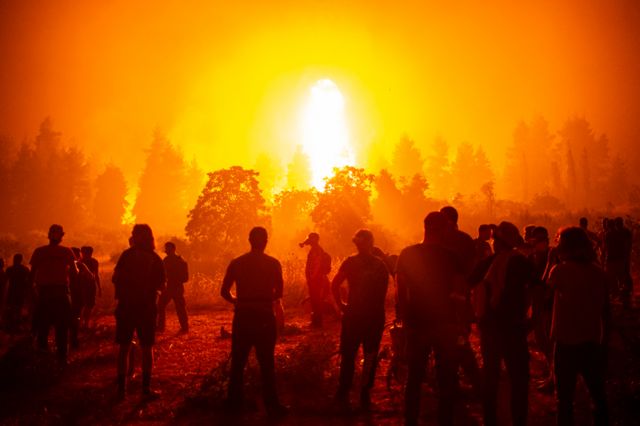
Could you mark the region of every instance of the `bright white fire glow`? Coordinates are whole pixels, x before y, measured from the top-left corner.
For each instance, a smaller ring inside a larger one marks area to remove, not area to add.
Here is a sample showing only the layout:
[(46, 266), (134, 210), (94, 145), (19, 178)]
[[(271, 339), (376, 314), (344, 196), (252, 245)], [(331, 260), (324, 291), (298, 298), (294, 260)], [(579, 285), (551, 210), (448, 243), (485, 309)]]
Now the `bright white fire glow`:
[(345, 101), (342, 94), (334, 82), (328, 79), (323, 79), (318, 81), (312, 86), (302, 119), (302, 139), (304, 152), (308, 155), (312, 174), (312, 185), (319, 190), (324, 190), (324, 178), (332, 175), (333, 168), (353, 165), (354, 157), (349, 142), (348, 130), (345, 115)]

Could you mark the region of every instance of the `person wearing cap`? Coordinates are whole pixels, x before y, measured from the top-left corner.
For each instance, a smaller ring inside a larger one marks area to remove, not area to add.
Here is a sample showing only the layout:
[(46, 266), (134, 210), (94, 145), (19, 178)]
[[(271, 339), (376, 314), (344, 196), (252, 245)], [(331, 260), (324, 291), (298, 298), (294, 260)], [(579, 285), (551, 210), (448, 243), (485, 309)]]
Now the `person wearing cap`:
[[(273, 304), (279, 302), (283, 295), (283, 280), (281, 264), (278, 260), (264, 253), (268, 240), (267, 230), (262, 227), (254, 227), (249, 234), (249, 242), (252, 248), (249, 252), (231, 261), (226, 270), (221, 289), (221, 295), (225, 300), (234, 305), (234, 314), (232, 327), (231, 364), (227, 403), (228, 409), (234, 412), (241, 411), (243, 406), (243, 379), (244, 371), (251, 349), (255, 347), (256, 357), (260, 367), (262, 379), (262, 391), (265, 406), (269, 415), (276, 417), (286, 414), (287, 408), (279, 403), (276, 389), (275, 366), (274, 356), (277, 332)], [(230, 291), (235, 283), (236, 289), (235, 296)]]
[(512, 424), (516, 426), (526, 424), (528, 409), (529, 354), (527, 343), (528, 325), (527, 315), (528, 307), (528, 289), (534, 278), (534, 271), (530, 261), (517, 249), (522, 245), (523, 240), (516, 226), (508, 222), (501, 222), (494, 233), (494, 244), (495, 254), (482, 265), (486, 271), (483, 278), (474, 288), (476, 315), (479, 321), (484, 383), (484, 423), (489, 426), (497, 424), (497, 404), (501, 367), (501, 361), (505, 363), (510, 382)]
[[(331, 288), (336, 304), (343, 313), (340, 343), (341, 364), (338, 391), (336, 397), (338, 403), (346, 410), (349, 406), (349, 395), (353, 379), (356, 353), (362, 344), (364, 358), (360, 399), (362, 407), (367, 410), (370, 406), (370, 392), (374, 384), (378, 353), (385, 322), (385, 302), (389, 278), (388, 270), (383, 260), (374, 253), (374, 237), (370, 230), (362, 229), (357, 232), (352, 240), (357, 249), (357, 254), (348, 257), (341, 265), (332, 282)], [(348, 301), (344, 303), (340, 290), (341, 285), (346, 279), (348, 286)]]
[(439, 395), (438, 404), (438, 424), (449, 425), (453, 423), (454, 413), (454, 404), (457, 391), (457, 339), (460, 329), (451, 295), (455, 292), (456, 280), (460, 270), (459, 257), (446, 246), (446, 239), (450, 234), (450, 224), (444, 213), (431, 211), (424, 220), (424, 242), (403, 249), (398, 259), (396, 270), (397, 296), (397, 315), (406, 330), (407, 344), (408, 375), (405, 390), (405, 422), (408, 426), (417, 424), (419, 416), (422, 385), (429, 353), (433, 350), (435, 355)]
[(305, 271), (306, 280), (309, 290), (312, 312), (311, 327), (321, 327), (323, 320), (323, 311), (325, 307), (325, 301), (328, 294), (330, 283), (328, 277), (331, 267), (331, 256), (319, 245), (320, 237), (318, 233), (311, 232), (305, 241), (299, 244), (301, 248), (308, 245), (310, 249), (307, 256)]
[(37, 335), (37, 344), (39, 349), (46, 350), (50, 325), (55, 327), (55, 338), (58, 361), (63, 366), (67, 364), (68, 342), (68, 334), (71, 317), (71, 305), (69, 297), (69, 287), (71, 282), (77, 275), (77, 269), (75, 263), (75, 257), (70, 248), (61, 245), (64, 234), (62, 226), (55, 224), (49, 228), (48, 236), (49, 244), (38, 248), (34, 251), (30, 260), (31, 270), (31, 282), (35, 285), (37, 297), (34, 315), (34, 323)]
[(187, 333), (189, 329), (185, 298), (184, 297), (184, 284), (189, 280), (188, 265), (186, 261), (180, 256), (176, 254), (176, 247), (174, 243), (170, 241), (164, 245), (166, 256), (163, 260), (167, 276), (167, 283), (166, 287), (161, 293), (158, 304), (158, 331), (164, 331), (166, 323), (166, 305), (173, 299), (175, 308), (181, 328), (180, 333)]
[(115, 312), (116, 326), (116, 342), (119, 346), (117, 362), (117, 396), (120, 400), (125, 397), (126, 385), (126, 379), (131, 343), (135, 332), (141, 347), (142, 357), (142, 392), (144, 397), (154, 397), (158, 394), (151, 389), (151, 379), (153, 364), (153, 348), (155, 341), (157, 306), (158, 293), (164, 288), (166, 278), (164, 266), (161, 258), (155, 251), (155, 244), (152, 229), (147, 224), (137, 224), (133, 227), (130, 241), (130, 247), (121, 254), (116, 264), (112, 278), (115, 288), (115, 296), (117, 303)]

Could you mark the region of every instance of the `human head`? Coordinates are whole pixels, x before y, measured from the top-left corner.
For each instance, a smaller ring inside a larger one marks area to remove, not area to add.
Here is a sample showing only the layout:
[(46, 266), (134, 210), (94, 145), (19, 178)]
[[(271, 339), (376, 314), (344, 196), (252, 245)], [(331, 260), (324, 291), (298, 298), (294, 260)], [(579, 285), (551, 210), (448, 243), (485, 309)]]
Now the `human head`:
[(155, 250), (155, 245), (154, 238), (152, 230), (149, 225), (145, 224), (137, 224), (133, 227), (131, 236), (130, 243), (132, 247), (151, 251)]
[(587, 234), (582, 228), (576, 227), (569, 227), (561, 230), (560, 233), (558, 246), (557, 248), (559, 257), (563, 261), (570, 261), (582, 263), (592, 263), (596, 258), (592, 243)]
[(169, 255), (175, 254), (176, 250), (176, 245), (172, 242), (170, 241), (165, 243), (164, 248), (166, 254)]
[(352, 240), (356, 247), (359, 253), (371, 253), (373, 249), (374, 245), (374, 237), (371, 231), (367, 229), (361, 229), (357, 231)]
[(579, 220), (579, 226), (584, 229), (586, 230), (588, 227), (588, 219), (585, 217), (581, 217)]
[(90, 259), (92, 256), (94, 250), (93, 247), (89, 246), (82, 246), (80, 249), (81, 255), (83, 259)]
[(450, 229), (451, 223), (445, 214), (437, 211), (432, 211), (424, 218), (424, 236), (425, 242), (432, 243), (440, 243), (444, 241), (446, 233)]
[(494, 245), (496, 252), (513, 249), (523, 244), (523, 239), (519, 232), (518, 228), (512, 223), (503, 221), (497, 227), (494, 233)]
[(76, 247), (72, 247), (71, 249), (77, 261), (78, 259), (79, 261), (81, 253), (80, 248)]
[(54, 224), (50, 226), (48, 233), (48, 238), (50, 242), (50, 243), (55, 245), (60, 244), (64, 235), (63, 227), (62, 226), (57, 224)]
[(13, 263), (14, 265), (18, 265), (22, 264), (23, 260), (23, 255), (19, 253), (15, 253), (13, 257)]
[(457, 228), (458, 224), (459, 215), (457, 210), (452, 206), (445, 206), (440, 209), (440, 213), (444, 214), (446, 219), (453, 225)]
[(532, 238), (532, 234), (534, 230), (536, 227), (537, 226), (532, 224), (530, 225), (525, 226), (524, 231), (524, 242), (529, 243), (533, 243)]
[(486, 224), (483, 224), (479, 226), (478, 231), (478, 238), (483, 241), (488, 241), (491, 237), (492, 231), (490, 225)]
[(315, 232), (311, 232), (306, 239), (306, 240), (299, 244), (301, 248), (307, 245), (314, 247), (318, 245), (319, 243), (320, 238), (319, 234)]
[(263, 227), (255, 227), (250, 230), (249, 236), (249, 240), (251, 247), (252, 251), (259, 251), (261, 252), (265, 250), (267, 243), (268, 239), (268, 235), (267, 230)]
[(541, 226), (537, 226), (532, 233), (532, 241), (534, 245), (534, 250), (542, 252), (546, 251), (549, 245), (549, 234), (547, 228)]

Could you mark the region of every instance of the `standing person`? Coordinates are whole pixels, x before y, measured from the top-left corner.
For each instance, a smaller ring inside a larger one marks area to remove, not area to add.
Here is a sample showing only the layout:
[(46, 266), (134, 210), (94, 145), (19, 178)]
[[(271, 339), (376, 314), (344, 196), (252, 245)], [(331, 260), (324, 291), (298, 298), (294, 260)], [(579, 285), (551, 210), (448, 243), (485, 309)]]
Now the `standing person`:
[(626, 236), (621, 227), (617, 225), (616, 219), (610, 219), (608, 222), (608, 228), (605, 235), (605, 247), (606, 257), (604, 265), (610, 284), (609, 293), (612, 298), (618, 298), (623, 299), (623, 289), (627, 280), (626, 274), (627, 256), (627, 245)]
[(102, 294), (99, 271), (99, 261), (93, 257), (93, 247), (89, 246), (83, 246), (80, 250), (81, 254), (80, 258), (80, 262), (87, 267), (90, 272), (93, 279), (88, 279), (83, 282), (83, 308), (81, 312), (81, 326), (85, 329), (89, 329), (89, 325), (93, 309), (96, 303), (96, 296), (97, 294), (100, 298)]
[(438, 408), (438, 422), (442, 425), (449, 425), (453, 423), (454, 411), (454, 401), (457, 389), (457, 376), (456, 347), (459, 330), (451, 295), (455, 290), (455, 281), (459, 268), (457, 255), (445, 247), (444, 243), (449, 234), (450, 226), (446, 216), (440, 212), (430, 212), (424, 220), (424, 239), (422, 243), (407, 247), (401, 252), (397, 264), (397, 279), (398, 316), (406, 329), (407, 342), (408, 376), (405, 391), (405, 422), (408, 426), (417, 424), (420, 410), (421, 388), (429, 353), (434, 350), (439, 393)]
[[(453, 293), (454, 307), (460, 330), (457, 351), (456, 361), (462, 369), (467, 380), (471, 383), (473, 390), (478, 395), (481, 391), (481, 376), (475, 354), (469, 340), (472, 324), (474, 320), (473, 309), (471, 303), (471, 295), (468, 280), (477, 261), (477, 245), (470, 235), (460, 230), (458, 226), (459, 214), (453, 206), (444, 206), (440, 211), (447, 218), (449, 225), (448, 235), (443, 242), (444, 246), (456, 255), (459, 268), (456, 275), (455, 293)], [(483, 229), (483, 238), (487, 237), (489, 229)]]
[(481, 224), (478, 229), (478, 237), (474, 240), (475, 248), (475, 260), (474, 264), (476, 265), (491, 256), (493, 252), (490, 242), (492, 231), (490, 225), (486, 224)]
[(147, 224), (136, 224), (133, 228), (130, 241), (131, 247), (125, 250), (120, 256), (114, 269), (112, 280), (115, 287), (115, 296), (117, 303), (115, 312), (116, 326), (116, 342), (119, 346), (117, 365), (117, 394), (120, 399), (125, 398), (127, 366), (132, 338), (135, 330), (141, 348), (142, 356), (142, 392), (145, 397), (157, 397), (157, 393), (151, 390), (151, 379), (153, 364), (153, 346), (155, 342), (155, 334), (158, 292), (165, 286), (165, 272), (163, 262), (159, 255), (155, 253), (155, 245), (152, 230)]
[(608, 414), (605, 385), (606, 354), (609, 331), (609, 304), (607, 292), (607, 279), (603, 270), (595, 263), (596, 257), (589, 237), (582, 228), (570, 227), (561, 232), (558, 250), (561, 261), (552, 271), (549, 280), (550, 284), (555, 290), (555, 298), (553, 310), (552, 336), (555, 341), (555, 372), (557, 387), (558, 425), (573, 425), (573, 401), (578, 373), (582, 375), (594, 404), (594, 425), (608, 425)]
[(167, 277), (167, 285), (160, 295), (158, 306), (159, 311), (158, 318), (158, 331), (164, 331), (166, 320), (166, 307), (171, 300), (173, 300), (181, 328), (180, 333), (188, 333), (189, 329), (185, 298), (184, 297), (184, 285), (189, 279), (188, 264), (182, 257), (176, 254), (176, 245), (172, 242), (168, 242), (164, 245), (166, 256), (163, 260)]
[(488, 426), (497, 425), (497, 404), (501, 367), (501, 362), (504, 360), (509, 378), (511, 391), (511, 407), (512, 425), (517, 426), (526, 424), (528, 407), (529, 355), (527, 343), (528, 328), (527, 323), (528, 299), (527, 295), (528, 287), (533, 279), (533, 268), (525, 256), (517, 249), (522, 243), (522, 239), (516, 226), (508, 222), (501, 222), (494, 235), (495, 254), (486, 264), (487, 271), (483, 279), (474, 290), (477, 302), (476, 310), (479, 322), (483, 363), (484, 389), (484, 423)]
[(7, 278), (5, 270), (5, 263), (3, 258), (0, 258), (0, 310), (4, 309), (4, 304), (5, 290), (7, 282)]
[[(231, 261), (227, 268), (221, 289), (221, 296), (235, 307), (232, 330), (231, 367), (227, 403), (230, 410), (235, 411), (241, 410), (243, 405), (243, 375), (251, 348), (255, 346), (256, 356), (261, 369), (263, 398), (269, 415), (277, 417), (286, 414), (287, 409), (279, 403), (276, 387), (274, 355), (276, 340), (276, 321), (273, 304), (279, 302), (283, 294), (283, 281), (281, 264), (278, 260), (264, 253), (268, 240), (267, 230), (262, 227), (254, 227), (249, 234), (249, 240), (251, 251)], [(231, 289), (235, 282), (237, 294), (231, 295)]]
[[(386, 265), (381, 258), (374, 254), (374, 237), (370, 230), (362, 229), (355, 234), (353, 241), (358, 253), (347, 258), (340, 267), (332, 282), (332, 293), (337, 305), (343, 313), (340, 346), (341, 359), (339, 385), (336, 399), (343, 408), (349, 409), (349, 394), (353, 381), (355, 358), (361, 343), (363, 348), (364, 362), (362, 369), (362, 385), (360, 400), (363, 409), (369, 409), (371, 404), (370, 392), (374, 384), (378, 353), (385, 322), (385, 300), (388, 287), (389, 275)], [(348, 302), (344, 302), (340, 292), (340, 288), (345, 279), (348, 284)]]
[(620, 287), (621, 300), (624, 308), (629, 310), (631, 307), (631, 301), (633, 293), (633, 280), (631, 274), (631, 261), (633, 241), (633, 236), (631, 230), (624, 226), (624, 220), (620, 217), (615, 218), (615, 232), (620, 233), (620, 239), (623, 249), (623, 256), (624, 262), (623, 271), (621, 272)]
[(600, 250), (601, 241), (598, 235), (594, 232), (589, 229), (589, 223), (587, 217), (581, 217), (579, 220), (579, 227), (585, 231), (591, 242), (596, 253)]
[(34, 323), (37, 334), (37, 343), (40, 350), (47, 351), (49, 329), (52, 324), (55, 328), (55, 338), (58, 361), (62, 366), (67, 365), (68, 341), (68, 334), (71, 317), (71, 304), (69, 298), (69, 285), (77, 277), (77, 271), (74, 255), (70, 248), (61, 245), (64, 234), (62, 226), (55, 224), (50, 226), (48, 234), (49, 244), (37, 248), (30, 259), (31, 271), (31, 281), (35, 284), (37, 297), (34, 315)]
[(29, 291), (29, 268), (22, 264), (23, 260), (23, 255), (19, 253), (13, 256), (13, 265), (7, 268), (6, 273), (8, 281), (8, 285), (6, 301), (6, 328), (8, 332), (13, 333), (18, 331), (20, 323), (23, 306), (27, 295)]
[(308, 244), (310, 247), (307, 258), (305, 270), (305, 274), (309, 291), (312, 310), (312, 314), (311, 327), (322, 327), (323, 317), (323, 311), (325, 308), (325, 300), (328, 294), (330, 285), (328, 275), (331, 269), (331, 256), (319, 245), (320, 237), (318, 233), (311, 232), (305, 241), (299, 244), (301, 248)]
[(85, 307), (87, 288), (95, 285), (95, 278), (87, 265), (81, 262), (81, 253), (80, 249), (76, 247), (72, 247), (72, 251), (75, 259), (75, 263), (78, 273), (71, 281), (70, 285), (71, 305), (70, 340), (70, 346), (74, 349), (79, 348), (79, 338), (78, 338), (82, 312)]

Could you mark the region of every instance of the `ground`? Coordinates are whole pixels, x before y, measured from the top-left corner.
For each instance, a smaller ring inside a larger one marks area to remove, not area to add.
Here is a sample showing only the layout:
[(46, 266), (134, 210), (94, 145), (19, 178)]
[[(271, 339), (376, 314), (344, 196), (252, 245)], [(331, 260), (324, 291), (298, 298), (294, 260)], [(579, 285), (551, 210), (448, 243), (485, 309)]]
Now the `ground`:
[[(115, 368), (114, 321), (111, 315), (100, 316), (96, 330), (83, 334), (80, 349), (71, 353), (69, 366), (62, 370), (57, 367), (52, 354), (35, 352), (32, 341), (26, 334), (12, 338), (1, 334), (0, 385), (0, 423), (5, 424), (240, 424), (269, 424), (259, 398), (259, 372), (253, 355), (245, 377), (249, 406), (246, 414), (237, 418), (226, 415), (222, 405), (226, 383), (230, 342), (227, 333), (230, 329), (232, 311), (222, 306), (190, 312), (191, 331), (184, 335), (178, 334), (178, 323), (170, 305), (166, 332), (158, 336), (153, 385), (161, 393), (158, 399), (146, 402), (140, 395), (139, 353), (134, 353), (135, 372), (125, 402), (115, 400)], [(321, 330), (309, 329), (307, 313), (301, 309), (287, 310), (287, 324), (277, 344), (277, 371), (282, 402), (291, 407), (291, 415), (275, 423), (286, 425), (316, 425), (331, 423), (338, 425), (386, 425), (401, 424), (402, 400), (401, 386), (395, 380), (387, 387), (389, 333), (385, 333), (381, 360), (373, 396), (374, 405), (370, 414), (356, 410), (349, 416), (340, 415), (331, 407), (337, 382), (339, 321), (333, 319)], [(628, 315), (618, 314), (610, 359), (609, 392), (613, 424), (640, 424), (640, 384), (639, 327), (638, 314)], [(554, 420), (554, 397), (534, 390), (534, 380), (542, 377), (541, 360), (538, 353), (532, 352), (532, 380), (530, 398), (530, 425), (552, 424)], [(481, 408), (469, 390), (463, 393), (456, 415), (458, 424), (467, 425), (481, 424)], [(423, 422), (434, 425), (436, 397), (432, 377), (424, 387)], [(579, 387), (576, 405), (577, 424), (590, 424), (588, 397), (583, 387)], [(508, 415), (505, 398), (501, 398), (501, 415), (505, 422)], [(357, 391), (351, 396), (357, 408)], [(507, 395), (506, 380), (501, 393)]]

